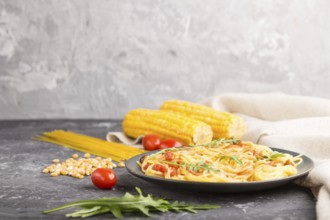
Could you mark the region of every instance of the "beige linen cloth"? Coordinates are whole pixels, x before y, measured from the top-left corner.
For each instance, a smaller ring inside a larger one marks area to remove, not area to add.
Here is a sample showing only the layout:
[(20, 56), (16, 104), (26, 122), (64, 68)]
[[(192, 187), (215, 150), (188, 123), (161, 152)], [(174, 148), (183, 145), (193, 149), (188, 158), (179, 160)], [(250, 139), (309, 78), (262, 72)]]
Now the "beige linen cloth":
[(306, 97), (287, 95), (279, 93), (269, 94), (234, 94), (225, 94), (207, 99), (200, 103), (219, 110), (232, 112), (238, 114), (246, 120), (247, 124), (247, 132), (241, 139), (247, 140), (273, 147), (282, 148), (298, 152), (310, 157), (315, 161), (315, 167), (306, 178), (300, 181), (299, 184), (310, 187), (317, 200), (316, 211), (318, 220), (330, 220), (330, 100), (310, 97)]
[[(258, 94), (234, 93), (228, 93), (202, 100), (200, 103), (218, 110), (231, 112), (239, 115), (244, 118), (247, 124), (247, 132), (242, 138), (242, 140), (247, 140), (273, 147), (287, 149), (301, 153), (313, 159), (315, 163), (315, 167), (306, 178), (297, 183), (310, 188), (317, 199), (316, 210), (318, 220), (330, 220), (330, 100), (318, 98), (288, 95), (280, 93)], [(115, 141), (111, 138), (119, 137), (120, 141), (129, 144), (137, 144), (131, 142), (119, 133), (117, 134), (109, 133), (106, 138), (110, 141)]]

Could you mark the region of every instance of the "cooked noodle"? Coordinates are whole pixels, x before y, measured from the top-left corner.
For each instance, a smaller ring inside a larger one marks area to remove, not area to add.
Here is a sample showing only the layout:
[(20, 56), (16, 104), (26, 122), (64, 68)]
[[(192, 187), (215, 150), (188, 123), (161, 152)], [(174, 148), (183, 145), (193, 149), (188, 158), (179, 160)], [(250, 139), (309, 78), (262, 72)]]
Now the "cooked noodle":
[(297, 167), (302, 161), (301, 155), (293, 157), (292, 155), (274, 151), (267, 146), (255, 144), (251, 142), (247, 142), (230, 139), (220, 139), (214, 141), (207, 145), (203, 146), (198, 146), (179, 148), (173, 148), (165, 149), (154, 154), (147, 156), (138, 162), (143, 172), (147, 175), (161, 177), (168, 179), (207, 182), (241, 182), (260, 181), (288, 177), (297, 174)]

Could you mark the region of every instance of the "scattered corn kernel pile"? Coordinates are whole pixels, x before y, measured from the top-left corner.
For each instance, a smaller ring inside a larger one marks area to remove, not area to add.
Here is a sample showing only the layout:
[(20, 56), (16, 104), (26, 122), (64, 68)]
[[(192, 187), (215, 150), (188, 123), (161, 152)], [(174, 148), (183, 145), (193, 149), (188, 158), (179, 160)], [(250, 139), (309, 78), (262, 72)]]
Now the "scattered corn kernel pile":
[[(103, 158), (99, 157), (91, 158), (91, 154), (87, 153), (83, 155), (85, 156), (79, 158), (78, 154), (73, 154), (72, 157), (61, 163), (59, 159), (54, 159), (52, 164), (49, 166), (43, 169), (44, 174), (45, 173), (50, 173), (51, 176), (55, 177), (61, 175), (68, 176), (66, 175), (81, 179), (85, 176), (91, 175), (95, 169), (100, 168), (112, 168), (117, 167), (116, 163), (113, 163), (111, 158)], [(124, 163), (122, 162), (118, 162), (118, 167), (124, 167)]]

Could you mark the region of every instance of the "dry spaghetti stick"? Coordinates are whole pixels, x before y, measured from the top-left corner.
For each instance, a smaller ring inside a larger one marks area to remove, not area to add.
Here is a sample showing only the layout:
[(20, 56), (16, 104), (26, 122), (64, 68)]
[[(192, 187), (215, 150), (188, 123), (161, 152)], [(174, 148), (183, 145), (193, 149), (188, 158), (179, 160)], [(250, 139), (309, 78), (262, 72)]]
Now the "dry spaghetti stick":
[(141, 153), (146, 152), (144, 150), (129, 146), (117, 143), (110, 142), (100, 139), (93, 137), (72, 132), (68, 131), (57, 130), (50, 132), (45, 132), (41, 135), (34, 138), (41, 141), (48, 142), (60, 145), (65, 146), (72, 149), (88, 153), (104, 157), (110, 157), (117, 162), (128, 159)]

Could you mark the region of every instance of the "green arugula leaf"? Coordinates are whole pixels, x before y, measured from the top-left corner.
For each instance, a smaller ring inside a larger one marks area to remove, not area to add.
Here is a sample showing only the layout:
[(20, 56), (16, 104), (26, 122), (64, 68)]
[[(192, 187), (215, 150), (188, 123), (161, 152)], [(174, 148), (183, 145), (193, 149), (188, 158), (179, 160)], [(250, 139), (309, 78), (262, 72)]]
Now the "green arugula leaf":
[(214, 140), (208, 144), (206, 145), (209, 147), (218, 147), (219, 144), (228, 143), (233, 144), (237, 144), (241, 142), (240, 140), (232, 138), (227, 139), (225, 138), (222, 138)]
[(273, 160), (279, 157), (282, 157), (286, 156), (282, 153), (275, 151), (273, 151), (271, 155), (267, 158), (265, 159), (268, 160)]
[(185, 170), (186, 166), (186, 163), (184, 162), (181, 164), (176, 163), (178, 162), (168, 161), (165, 160), (161, 162), (164, 163), (171, 165), (180, 166), (184, 168)]
[(233, 137), (229, 138), (222, 138), (214, 140), (205, 145), (206, 144), (200, 145), (202, 144), (196, 145), (191, 145), (186, 147), (197, 147), (201, 146), (214, 147), (218, 147), (218, 145), (224, 143), (237, 144), (241, 143), (241, 140), (233, 138)]
[(137, 193), (138, 191), (138, 195), (134, 195), (127, 193), (122, 197), (108, 197), (99, 199), (89, 200), (81, 200), (70, 203), (65, 204), (61, 206), (46, 210), (41, 213), (46, 214), (73, 207), (81, 207), (81, 209), (71, 213), (64, 215), (67, 217), (78, 217), (83, 218), (106, 213), (112, 213), (115, 218), (124, 218), (123, 213), (139, 212), (144, 214), (146, 216), (150, 216), (150, 212), (166, 212), (170, 211), (181, 212), (185, 211), (195, 213), (199, 210), (207, 210), (211, 209), (220, 208), (220, 206), (212, 205), (194, 205), (188, 204), (181, 202), (176, 201), (171, 203), (164, 199), (155, 199), (149, 193), (147, 196), (143, 196), (142, 192), (137, 186), (136, 189)]
[(225, 155), (221, 157), (220, 160), (220, 161), (224, 159), (229, 159), (229, 161), (233, 160), (234, 161), (238, 164), (242, 166), (243, 164), (243, 162), (236, 156), (225, 156)]
[(286, 156), (282, 153), (281, 153), (274, 151), (272, 155), (269, 157), (272, 159), (279, 157), (283, 157)]
[(206, 162), (204, 161), (200, 161), (195, 164), (190, 164), (189, 166), (189, 170), (191, 170), (197, 173), (199, 169), (206, 170), (210, 170), (216, 172), (222, 172), (219, 170), (217, 170), (213, 168), (211, 164), (204, 163)]

